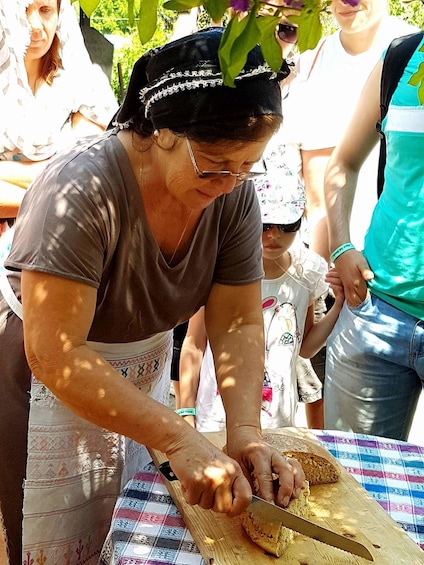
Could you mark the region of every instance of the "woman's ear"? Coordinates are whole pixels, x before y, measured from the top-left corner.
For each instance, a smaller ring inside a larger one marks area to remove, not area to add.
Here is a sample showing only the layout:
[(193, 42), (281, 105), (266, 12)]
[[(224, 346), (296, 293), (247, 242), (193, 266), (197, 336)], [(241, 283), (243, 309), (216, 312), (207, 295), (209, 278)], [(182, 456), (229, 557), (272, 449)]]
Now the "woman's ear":
[(177, 136), (168, 129), (164, 128), (165, 129), (155, 130), (152, 137), (154, 143), (159, 147), (165, 150), (169, 150), (173, 148), (177, 140)]

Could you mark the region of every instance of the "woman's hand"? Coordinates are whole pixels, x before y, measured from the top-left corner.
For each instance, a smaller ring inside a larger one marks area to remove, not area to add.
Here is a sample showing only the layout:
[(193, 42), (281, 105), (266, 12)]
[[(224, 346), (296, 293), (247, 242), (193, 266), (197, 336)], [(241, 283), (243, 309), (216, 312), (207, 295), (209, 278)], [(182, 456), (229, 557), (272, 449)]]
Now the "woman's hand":
[(180, 481), (184, 498), (190, 505), (197, 505), (205, 509), (211, 509), (216, 512), (225, 513), (230, 517), (238, 515), (246, 509), (252, 498), (252, 489), (239, 464), (211, 443), (197, 431), (192, 434), (187, 434), (183, 440), (183, 447), (165, 452), (174, 472)]
[(349, 306), (355, 307), (362, 303), (365, 299), (367, 294), (367, 281), (372, 280), (375, 276), (370, 269), (368, 263), (362, 253), (355, 250), (351, 250), (342, 254), (336, 261), (336, 268), (343, 285), (345, 298)]
[[(300, 494), (305, 478), (303, 470), (299, 462), (294, 459), (288, 459), (277, 450), (265, 442), (257, 429), (246, 426), (242, 426), (228, 433), (227, 442), (228, 455), (239, 461), (244, 473), (250, 480), (255, 494), (280, 506), (288, 506), (291, 498), (297, 498)], [(278, 475), (278, 488), (275, 488), (274, 475)]]

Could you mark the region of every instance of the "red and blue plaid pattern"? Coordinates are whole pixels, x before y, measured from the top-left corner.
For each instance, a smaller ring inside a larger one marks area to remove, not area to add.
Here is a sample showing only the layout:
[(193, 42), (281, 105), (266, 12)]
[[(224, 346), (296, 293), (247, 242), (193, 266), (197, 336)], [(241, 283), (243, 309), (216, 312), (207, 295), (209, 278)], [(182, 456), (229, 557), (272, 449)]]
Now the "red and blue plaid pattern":
[(197, 547), (166, 488), (156, 470), (155, 465), (151, 464), (132, 478), (127, 484), (118, 500), (112, 519), (112, 524), (98, 565), (203, 565), (204, 562)]
[[(99, 565), (205, 565), (200, 553), (153, 464), (129, 481), (121, 495), (115, 508), (111, 529), (103, 549)], [(353, 476), (409, 535), (424, 550), (424, 447), (388, 439), (351, 433), (315, 431), (315, 435), (323, 444)]]
[(352, 433), (315, 431), (315, 435), (346, 469), (410, 536), (424, 550), (424, 447), (389, 439)]

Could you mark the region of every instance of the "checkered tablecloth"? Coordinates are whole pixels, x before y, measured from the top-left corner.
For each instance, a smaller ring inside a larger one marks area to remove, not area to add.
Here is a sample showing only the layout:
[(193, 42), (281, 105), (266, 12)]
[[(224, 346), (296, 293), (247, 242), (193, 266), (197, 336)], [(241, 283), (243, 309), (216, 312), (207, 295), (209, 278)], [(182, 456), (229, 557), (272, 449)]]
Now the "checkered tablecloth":
[[(197, 547), (185, 525), (153, 464), (151, 464), (127, 483), (116, 505), (111, 528), (104, 547), (99, 565), (205, 565)], [(338, 460), (379, 503), (422, 549), (424, 549), (424, 448), (403, 442), (352, 433), (315, 431), (315, 435)]]
[(349, 472), (410, 536), (424, 550), (424, 447), (389, 439), (351, 433), (315, 431), (315, 435)]

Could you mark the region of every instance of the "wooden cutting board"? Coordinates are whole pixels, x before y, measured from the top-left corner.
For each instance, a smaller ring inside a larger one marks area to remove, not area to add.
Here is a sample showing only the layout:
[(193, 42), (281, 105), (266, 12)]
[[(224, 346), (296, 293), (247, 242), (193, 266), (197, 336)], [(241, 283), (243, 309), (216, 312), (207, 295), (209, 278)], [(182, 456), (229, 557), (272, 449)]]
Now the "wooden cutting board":
[[(424, 553), (402, 529), (345, 469), (341, 468), (341, 477), (337, 483), (311, 487), (311, 514), (310, 519), (341, 534), (349, 536), (363, 544), (369, 549), (376, 565), (424, 565)], [(238, 517), (230, 519), (224, 515), (187, 504), (182, 495), (179, 481), (168, 482), (164, 480), (207, 565), (312, 565), (361, 565), (372, 562), (298, 534), (280, 559), (268, 554), (251, 542), (240, 525)], [(286, 428), (270, 431), (284, 435), (303, 437), (316, 442), (316, 438), (307, 430), (296, 428)], [(204, 434), (212, 443), (221, 448), (225, 445), (225, 432)], [(157, 466), (167, 459), (161, 452), (151, 450), (152, 459)]]

